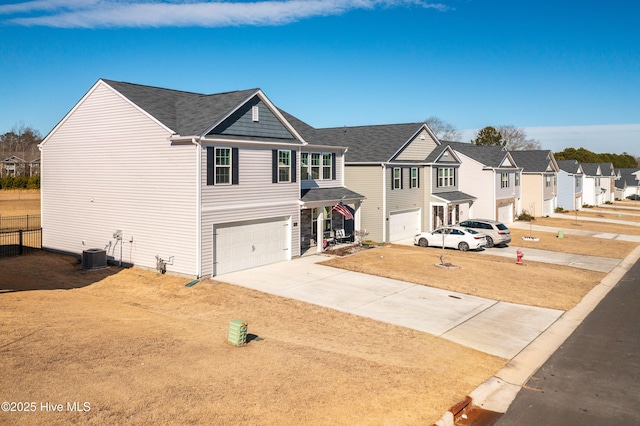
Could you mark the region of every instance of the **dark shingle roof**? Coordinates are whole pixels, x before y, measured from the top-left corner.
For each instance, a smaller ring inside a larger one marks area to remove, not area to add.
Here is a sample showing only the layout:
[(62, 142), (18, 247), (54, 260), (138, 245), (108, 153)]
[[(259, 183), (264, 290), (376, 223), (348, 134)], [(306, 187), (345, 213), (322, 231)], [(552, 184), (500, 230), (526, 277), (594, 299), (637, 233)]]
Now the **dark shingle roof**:
[(599, 163), (581, 163), (581, 165), (586, 176), (597, 176), (598, 166), (599, 168)]
[(199, 135), (203, 133), (212, 125), (227, 115), (259, 90), (254, 89), (207, 95), (128, 83), (102, 79), (107, 84), (173, 131), (184, 136)]
[(375, 125), (371, 126), (341, 127), (317, 129), (310, 139), (304, 136), (307, 142), (322, 145), (339, 146), (348, 147), (348, 162), (385, 162), (390, 161), (394, 154), (401, 148), (415, 135), (421, 130), (424, 123), (407, 123), (401, 124)]
[(512, 157), (518, 166), (523, 168), (523, 173), (543, 173), (548, 171), (550, 161), (551, 151), (547, 150), (528, 150), (524, 151), (510, 151)]
[(337, 188), (321, 188), (303, 189), (301, 192), (301, 200), (304, 202), (325, 201), (329, 200), (337, 202), (342, 199), (348, 200), (361, 199), (367, 198), (362, 195), (343, 187), (339, 187)]
[(566, 172), (571, 174), (575, 174), (578, 173), (580, 164), (577, 160), (557, 160), (557, 163), (560, 169)]
[(473, 201), (478, 198), (460, 191), (450, 191), (452, 192), (438, 193), (432, 195), (438, 197), (450, 202)]
[(484, 165), (491, 167), (500, 167), (508, 153), (504, 147), (498, 146), (479, 146), (470, 143), (458, 142), (442, 141), (443, 144), (448, 144), (455, 150), (475, 160)]
[(639, 186), (640, 182), (636, 179), (635, 175), (629, 174), (623, 174), (620, 178), (615, 180), (615, 187), (621, 189), (625, 188), (625, 183), (627, 187), (634, 186)]

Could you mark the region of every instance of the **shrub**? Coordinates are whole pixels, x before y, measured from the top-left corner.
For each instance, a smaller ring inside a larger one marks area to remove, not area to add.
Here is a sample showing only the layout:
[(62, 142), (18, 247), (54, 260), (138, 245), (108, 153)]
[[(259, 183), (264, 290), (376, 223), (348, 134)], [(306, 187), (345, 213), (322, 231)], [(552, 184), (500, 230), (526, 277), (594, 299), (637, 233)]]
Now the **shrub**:
[(555, 208), (555, 212), (557, 213), (561, 213), (565, 212), (564, 208), (560, 206), (559, 206)]
[(527, 212), (525, 211), (524, 211), (518, 216), (518, 220), (525, 221), (533, 221), (535, 218)]

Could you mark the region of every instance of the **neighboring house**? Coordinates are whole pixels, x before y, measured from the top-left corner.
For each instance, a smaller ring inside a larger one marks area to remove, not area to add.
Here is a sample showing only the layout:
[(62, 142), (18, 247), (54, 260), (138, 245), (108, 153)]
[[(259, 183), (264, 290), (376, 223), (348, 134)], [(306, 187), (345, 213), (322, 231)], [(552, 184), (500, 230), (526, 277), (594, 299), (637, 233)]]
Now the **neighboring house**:
[(41, 162), (40, 157), (29, 162), (29, 176), (38, 175), (40, 174), (40, 166)]
[(522, 168), (522, 181), (521, 204), (523, 210), (534, 216), (548, 217), (552, 214), (557, 206), (558, 181), (557, 176), (559, 169), (553, 154), (550, 150), (526, 150), (524, 151), (511, 151), (511, 154), (518, 166)]
[(556, 160), (559, 168), (558, 177), (558, 191), (557, 206), (569, 210), (581, 210), (583, 203), (583, 187), (584, 173), (581, 164), (576, 160)]
[(27, 162), (24, 160), (14, 155), (13, 155), (8, 158), (3, 160), (0, 164), (0, 177), (14, 176), (14, 177), (26, 175)]
[[(345, 148), (310, 146), (260, 89), (206, 95), (99, 79), (95, 84), (41, 143), (43, 248), (78, 254), (89, 248), (105, 248), (110, 259), (144, 267), (155, 267), (158, 258), (165, 262), (169, 271), (200, 277), (215, 275), (289, 259), (300, 255), (303, 228), (312, 226), (300, 213), (305, 206), (332, 206), (339, 200), (351, 203), (358, 221), (357, 205), (363, 198), (342, 186)], [(319, 192), (311, 203), (301, 199), (301, 180), (318, 181), (301, 175), (300, 161), (306, 151), (327, 153), (331, 159), (331, 169), (317, 185)]]
[(473, 197), (458, 190), (458, 169), (461, 162), (450, 148), (441, 144), (425, 123), (383, 125), (317, 129), (303, 134), (306, 140), (322, 143), (348, 147), (348, 151), (345, 169), (345, 185), (366, 197), (361, 209), (361, 229), (369, 240), (381, 242), (390, 242), (410, 238), (425, 229), (430, 230), (444, 223), (456, 223), (467, 216)]
[(618, 199), (624, 199), (633, 195), (640, 196), (640, 183), (637, 174), (640, 169), (634, 168), (623, 168), (619, 169), (616, 169), (616, 174), (617, 178), (615, 182), (615, 197)]
[(584, 172), (583, 191), (583, 205), (590, 206), (597, 206), (603, 204), (605, 200), (604, 196), (607, 189), (603, 187), (603, 183), (608, 184), (608, 181), (603, 182), (603, 174), (601, 168), (600, 163), (580, 163)]
[(615, 201), (615, 181), (617, 177), (615, 170), (612, 163), (608, 162), (609, 163), (599, 163), (602, 175), (601, 180), (601, 187), (603, 191), (602, 202), (603, 203), (611, 202)]
[(459, 174), (459, 190), (472, 195), (477, 198), (471, 207), (469, 218), (480, 218), (497, 220), (507, 224), (513, 222), (516, 215), (521, 212), (520, 200), (521, 194), (521, 170), (512, 156), (504, 147), (496, 146), (478, 146), (470, 143), (454, 142), (442, 142), (450, 145), (454, 150), (462, 164)]

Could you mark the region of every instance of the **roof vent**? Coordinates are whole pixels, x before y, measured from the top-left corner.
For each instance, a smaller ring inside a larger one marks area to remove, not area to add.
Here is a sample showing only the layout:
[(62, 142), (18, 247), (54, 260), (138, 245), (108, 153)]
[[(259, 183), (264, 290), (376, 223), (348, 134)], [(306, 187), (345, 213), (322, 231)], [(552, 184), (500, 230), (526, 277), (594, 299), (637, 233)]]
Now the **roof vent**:
[(107, 264), (106, 251), (102, 249), (93, 248), (93, 249), (84, 250), (82, 257), (82, 268), (85, 270), (99, 269), (106, 268)]

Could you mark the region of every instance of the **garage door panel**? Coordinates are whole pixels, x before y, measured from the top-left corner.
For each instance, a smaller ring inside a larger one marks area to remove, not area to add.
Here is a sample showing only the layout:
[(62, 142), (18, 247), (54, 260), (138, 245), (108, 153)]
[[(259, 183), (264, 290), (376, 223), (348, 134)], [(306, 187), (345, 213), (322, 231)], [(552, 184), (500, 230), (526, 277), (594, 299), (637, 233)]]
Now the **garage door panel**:
[(421, 219), (420, 210), (392, 212), (390, 213), (389, 222), (389, 239), (391, 242), (413, 237), (421, 231)]
[(503, 223), (512, 223), (513, 221), (513, 204), (509, 204), (509, 205), (502, 206), (498, 208), (498, 221), (502, 222)]
[(217, 275), (268, 264), (290, 259), (290, 251), (289, 244), (290, 238), (289, 219), (280, 217), (257, 221), (251, 221), (217, 225), (214, 230), (214, 270)]

